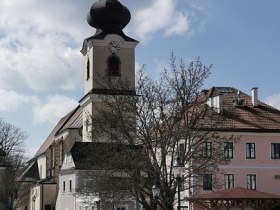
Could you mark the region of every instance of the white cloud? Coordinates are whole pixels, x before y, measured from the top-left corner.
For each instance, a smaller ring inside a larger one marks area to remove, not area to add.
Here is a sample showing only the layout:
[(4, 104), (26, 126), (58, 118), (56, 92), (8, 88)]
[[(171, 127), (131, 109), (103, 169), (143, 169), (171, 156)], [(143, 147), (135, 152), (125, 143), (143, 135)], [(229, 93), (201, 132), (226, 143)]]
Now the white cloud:
[(14, 112), (18, 110), (18, 108), (27, 103), (30, 102), (30, 98), (22, 94), (20, 94), (12, 90), (10, 90), (0, 89), (0, 99), (1, 97), (0, 110), (1, 112), (10, 111)]
[(34, 105), (33, 112), (33, 119), (35, 123), (46, 123), (44, 122), (50, 123), (54, 125), (64, 116), (70, 112), (72, 110), (78, 105), (77, 101), (71, 98), (61, 95), (52, 95), (47, 97), (47, 99), (39, 101)]
[(265, 99), (265, 102), (271, 106), (272, 106), (280, 110), (280, 93), (278, 94), (277, 94), (270, 96)]
[(2, 99), (0, 105), (0, 112), (16, 112), (26, 104), (33, 112), (33, 121), (36, 123), (49, 123), (53, 125), (57, 123), (61, 118), (71, 111), (78, 105), (77, 101), (73, 99), (63, 95), (50, 95), (45, 98), (40, 98), (37, 96), (30, 96), (11, 90), (0, 89), (0, 98)]
[(166, 1), (158, 0), (154, 0), (140, 8), (135, 10), (135, 14), (133, 16), (132, 22), (129, 26), (129, 30), (143, 41), (146, 41), (151, 38), (152, 35), (162, 30), (164, 34), (169, 36), (172, 35), (181, 35), (187, 32), (189, 28), (189, 20), (186, 14), (182, 11), (176, 11), (176, 0), (164, 0)]
[[(0, 88), (11, 89), (20, 88), (26, 86), (34, 90), (45, 91), (52, 89), (71, 90), (82, 87), (82, 57), (79, 52), (84, 38), (93, 34), (93, 30), (86, 22), (85, 17), (90, 8), (92, 1), (88, 0), (82, 4), (74, 0), (62, 0), (58, 1), (54, 0), (45, 1), (41, 0), (0, 0)], [(176, 7), (176, 0), (161, 0), (147, 1), (137, 2), (137, 7), (132, 12), (132, 22), (128, 25), (128, 29), (132, 32), (133, 36), (138, 37), (144, 42), (160, 31), (166, 36), (177, 35), (181, 35), (185, 33), (189, 30), (190, 21), (184, 11), (179, 11)], [(129, 0), (128, 5), (132, 4)]]
[(84, 37), (88, 34), (87, 31), (90, 27), (83, 27), (82, 22), (85, 22), (85, 17), (81, 16), (85, 14), (77, 13), (78, 8), (82, 9), (78, 2), (72, 0), (68, 1), (64, 0), (58, 2), (54, 0), (47, 1), (29, 0), (22, 0), (19, 2), (15, 0), (5, 0), (0, 2), (0, 88), (9, 88), (20, 87), (25, 85), (34, 90), (40, 90), (61, 89), (65, 90), (81, 88), (82, 74), (82, 57), (79, 52)]
[(187, 15), (186, 17), (182, 12), (176, 12), (173, 17), (175, 22), (174, 22), (173, 26), (172, 24), (169, 28), (168, 27), (165, 33), (168, 36), (176, 34), (178, 35), (182, 35), (187, 31), (188, 31), (190, 27), (190, 23), (187, 19)]

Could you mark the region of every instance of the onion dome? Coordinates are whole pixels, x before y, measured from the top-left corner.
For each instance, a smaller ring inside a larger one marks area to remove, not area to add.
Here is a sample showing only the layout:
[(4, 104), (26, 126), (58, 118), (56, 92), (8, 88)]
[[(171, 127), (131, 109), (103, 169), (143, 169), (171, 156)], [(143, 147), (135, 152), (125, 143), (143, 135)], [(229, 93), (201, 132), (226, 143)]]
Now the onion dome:
[(100, 29), (105, 32), (110, 33), (114, 33), (122, 31), (123, 28), (129, 23), (131, 16), (129, 10), (117, 0), (99, 0), (99, 1), (93, 4), (87, 16), (87, 21), (89, 25), (97, 29)]

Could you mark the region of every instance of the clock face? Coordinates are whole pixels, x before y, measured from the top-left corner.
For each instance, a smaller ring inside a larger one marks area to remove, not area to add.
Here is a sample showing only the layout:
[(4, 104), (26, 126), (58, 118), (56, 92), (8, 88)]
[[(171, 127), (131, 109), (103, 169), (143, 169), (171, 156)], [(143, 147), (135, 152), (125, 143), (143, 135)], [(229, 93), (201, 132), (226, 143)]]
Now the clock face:
[(116, 41), (112, 41), (108, 44), (108, 48), (111, 53), (117, 53), (120, 49), (120, 44)]

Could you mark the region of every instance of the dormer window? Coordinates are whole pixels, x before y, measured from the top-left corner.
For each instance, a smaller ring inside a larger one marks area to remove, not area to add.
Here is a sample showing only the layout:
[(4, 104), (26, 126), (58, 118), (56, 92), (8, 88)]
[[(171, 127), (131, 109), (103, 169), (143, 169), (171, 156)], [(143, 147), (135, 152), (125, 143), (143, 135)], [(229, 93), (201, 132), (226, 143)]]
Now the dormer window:
[(120, 74), (120, 61), (118, 57), (114, 55), (113, 55), (109, 57), (107, 61), (108, 70), (108, 74), (114, 76), (119, 76)]
[(237, 93), (237, 99), (233, 100), (233, 102), (234, 106), (238, 107), (242, 107), (246, 104), (245, 103), (244, 99), (241, 98), (241, 93), (239, 90)]

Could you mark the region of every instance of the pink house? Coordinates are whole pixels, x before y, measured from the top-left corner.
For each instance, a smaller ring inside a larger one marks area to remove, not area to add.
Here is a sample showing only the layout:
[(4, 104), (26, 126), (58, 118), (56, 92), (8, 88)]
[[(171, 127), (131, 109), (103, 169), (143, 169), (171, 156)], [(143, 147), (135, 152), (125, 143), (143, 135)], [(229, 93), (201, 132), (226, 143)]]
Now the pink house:
[(225, 157), (231, 160), (229, 165), (220, 167), (224, 173), (221, 177), (221, 181), (223, 185), (222, 189), (212, 189), (211, 184), (211, 178), (204, 180), (204, 191), (201, 193), (205, 195), (214, 191), (241, 187), (266, 193), (275, 194), (280, 196), (280, 111), (258, 100), (258, 95), (257, 88), (253, 88), (251, 96), (230, 87), (214, 87), (204, 94), (208, 94), (210, 98), (208, 104), (227, 117), (224, 123), (224, 129), (219, 130), (221, 136), (227, 137), (232, 135), (241, 137), (238, 142), (226, 142), (224, 146)]

